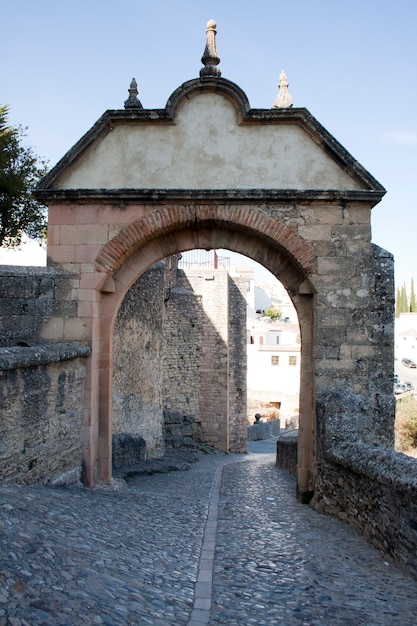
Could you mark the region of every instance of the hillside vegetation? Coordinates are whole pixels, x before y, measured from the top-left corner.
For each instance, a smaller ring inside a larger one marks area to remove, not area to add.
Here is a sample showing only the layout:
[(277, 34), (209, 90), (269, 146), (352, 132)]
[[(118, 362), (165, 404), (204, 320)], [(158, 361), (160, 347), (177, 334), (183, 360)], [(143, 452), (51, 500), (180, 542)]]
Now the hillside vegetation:
[(412, 456), (417, 456), (417, 402), (412, 395), (397, 400), (396, 407), (395, 436), (395, 444), (396, 450)]

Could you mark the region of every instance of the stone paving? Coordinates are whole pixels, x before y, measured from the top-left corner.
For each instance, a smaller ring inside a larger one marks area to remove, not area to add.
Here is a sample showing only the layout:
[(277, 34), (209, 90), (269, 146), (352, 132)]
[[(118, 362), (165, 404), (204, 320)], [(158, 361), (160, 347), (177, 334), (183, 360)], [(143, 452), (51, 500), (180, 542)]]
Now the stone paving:
[(128, 483), (117, 480), (113, 489), (54, 488), (0, 484), (0, 626), (154, 625), (159, 626), (238, 625), (405, 626), (417, 624), (417, 583), (394, 567), (342, 522), (319, 514), (295, 500), (295, 479), (274, 467), (275, 439), (251, 443), (249, 455), (204, 455), (187, 470), (131, 477)]

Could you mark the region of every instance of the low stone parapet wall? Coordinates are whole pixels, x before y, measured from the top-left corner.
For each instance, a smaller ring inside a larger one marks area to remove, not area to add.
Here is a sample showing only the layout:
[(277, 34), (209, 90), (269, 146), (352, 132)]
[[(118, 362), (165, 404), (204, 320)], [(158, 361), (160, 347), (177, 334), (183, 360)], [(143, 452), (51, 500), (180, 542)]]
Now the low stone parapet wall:
[(275, 420), (271, 420), (266, 422), (260, 422), (247, 427), (247, 437), (248, 441), (254, 441), (263, 440), (268, 438), (272, 436), (278, 435), (280, 431), (280, 420), (279, 419)]
[(343, 443), (327, 452), (319, 469), (316, 484), (316, 490), (311, 505), (317, 511), (335, 516), (347, 522), (385, 555), (390, 558), (406, 572), (417, 579), (417, 561), (415, 557), (417, 550), (417, 460), (385, 447), (377, 447), (359, 443)]
[(298, 438), (298, 430), (295, 430), (287, 432), (281, 434), (277, 441), (276, 466), (285, 470), (292, 474), (296, 475), (297, 471), (297, 460)]
[(81, 474), (82, 455), (81, 436), (85, 371), (83, 358), (90, 354), (90, 347), (64, 343), (50, 343), (26, 347), (0, 348), (0, 480), (29, 484), (37, 483), (57, 484), (79, 481)]

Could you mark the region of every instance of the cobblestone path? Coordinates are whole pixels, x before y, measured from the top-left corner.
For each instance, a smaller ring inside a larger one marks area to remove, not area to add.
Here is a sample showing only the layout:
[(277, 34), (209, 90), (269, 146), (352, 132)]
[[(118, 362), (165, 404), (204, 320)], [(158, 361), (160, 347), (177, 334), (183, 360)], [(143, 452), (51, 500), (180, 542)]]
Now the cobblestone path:
[(246, 625), (413, 626), (417, 623), (417, 583), (400, 572), (346, 525), (296, 502), (294, 479), (274, 468), (274, 441), (252, 443), (250, 455), (205, 455), (187, 471), (141, 476), (115, 489), (50, 488), (0, 484), (0, 626), (152, 625), (157, 626)]

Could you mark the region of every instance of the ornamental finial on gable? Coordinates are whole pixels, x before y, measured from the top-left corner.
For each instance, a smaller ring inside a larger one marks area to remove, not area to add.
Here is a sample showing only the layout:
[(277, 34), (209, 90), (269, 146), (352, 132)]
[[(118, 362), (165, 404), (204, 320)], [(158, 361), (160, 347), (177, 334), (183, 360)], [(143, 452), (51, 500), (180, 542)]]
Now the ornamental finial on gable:
[(142, 105), (138, 98), (137, 82), (134, 77), (130, 84), (129, 92), (129, 96), (127, 100), (125, 100), (124, 105), (125, 109), (143, 109)]
[(200, 70), (200, 77), (209, 77), (211, 76), (218, 77), (222, 76), (220, 70), (216, 66), (219, 64), (220, 60), (217, 53), (216, 44), (216, 23), (214, 20), (210, 20), (207, 24), (206, 37), (206, 46), (201, 61), (205, 67)]
[(279, 81), (279, 92), (275, 99), (273, 104), (273, 108), (289, 108), (293, 106), (293, 101), (291, 96), (288, 91), (288, 87), (289, 85), (286, 74), (283, 69), (280, 74)]

